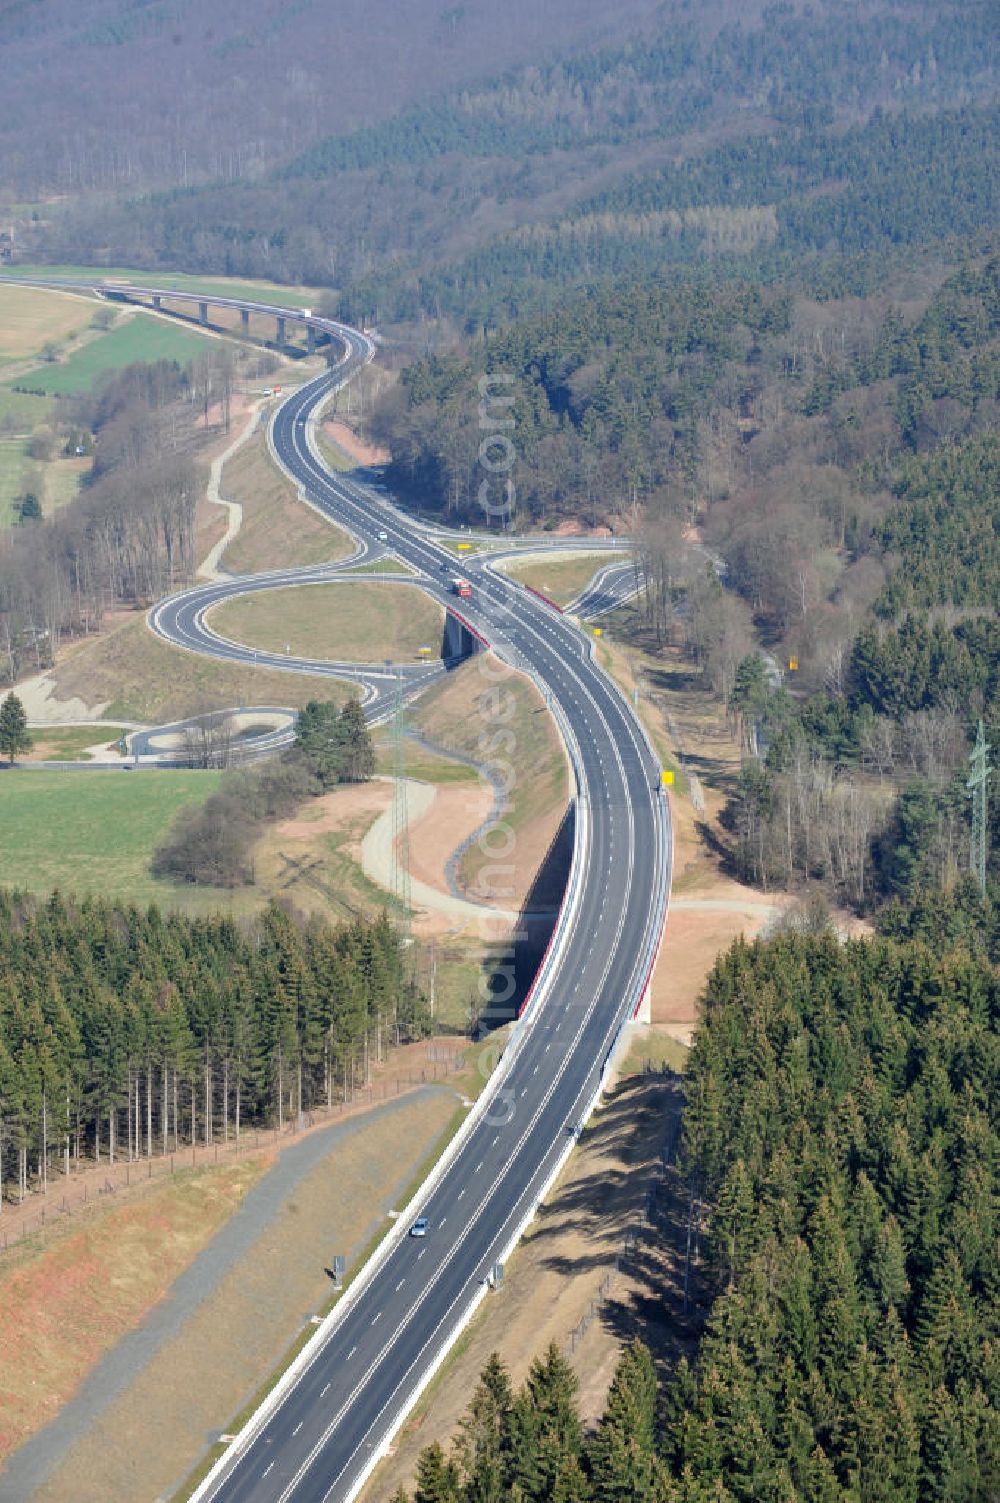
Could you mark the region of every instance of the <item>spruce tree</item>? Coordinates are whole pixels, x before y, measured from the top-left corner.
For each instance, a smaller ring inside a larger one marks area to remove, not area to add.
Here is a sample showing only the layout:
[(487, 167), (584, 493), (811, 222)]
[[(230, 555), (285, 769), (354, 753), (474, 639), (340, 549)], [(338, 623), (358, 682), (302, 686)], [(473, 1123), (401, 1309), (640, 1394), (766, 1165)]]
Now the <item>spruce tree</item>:
[(446, 1460), (441, 1445), (435, 1441), (421, 1452), (417, 1468), (417, 1484), (414, 1495), (414, 1503), (459, 1503), (459, 1494), (457, 1474), (453, 1463)]
[(486, 1364), (463, 1421), (457, 1447), (463, 1474), (463, 1503), (501, 1503), (507, 1492), (510, 1468), (509, 1420), (513, 1403), (513, 1393), (508, 1373), (497, 1353), (492, 1353)]
[(21, 700), (11, 691), (0, 705), (0, 750), (13, 766), (18, 754), (30, 750), (33, 744), (32, 740), (28, 733), (26, 715)]

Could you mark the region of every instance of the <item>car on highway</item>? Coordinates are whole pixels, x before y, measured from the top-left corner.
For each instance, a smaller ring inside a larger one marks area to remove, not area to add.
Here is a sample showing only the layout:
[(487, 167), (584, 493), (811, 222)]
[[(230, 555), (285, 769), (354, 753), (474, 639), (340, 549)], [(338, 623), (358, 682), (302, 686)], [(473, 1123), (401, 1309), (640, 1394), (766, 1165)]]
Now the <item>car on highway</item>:
[(379, 529), (377, 536), (378, 540), (383, 542), (388, 541), (388, 532), (384, 529)]
[(413, 1224), (410, 1229), (409, 1235), (412, 1237), (425, 1237), (428, 1233), (429, 1227), (429, 1223), (428, 1219), (424, 1217), (419, 1217)]

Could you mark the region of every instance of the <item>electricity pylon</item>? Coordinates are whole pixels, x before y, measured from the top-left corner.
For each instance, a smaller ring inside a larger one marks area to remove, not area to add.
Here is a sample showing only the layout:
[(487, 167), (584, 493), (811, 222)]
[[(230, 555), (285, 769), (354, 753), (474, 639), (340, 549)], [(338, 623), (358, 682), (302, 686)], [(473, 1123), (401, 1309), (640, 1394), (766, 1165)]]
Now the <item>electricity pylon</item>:
[(970, 772), (967, 783), (972, 802), (970, 854), (970, 868), (978, 883), (981, 891), (985, 895), (988, 837), (987, 800), (987, 787), (991, 770), (988, 759), (990, 749), (986, 741), (983, 720), (979, 719), (977, 741), (970, 758)]

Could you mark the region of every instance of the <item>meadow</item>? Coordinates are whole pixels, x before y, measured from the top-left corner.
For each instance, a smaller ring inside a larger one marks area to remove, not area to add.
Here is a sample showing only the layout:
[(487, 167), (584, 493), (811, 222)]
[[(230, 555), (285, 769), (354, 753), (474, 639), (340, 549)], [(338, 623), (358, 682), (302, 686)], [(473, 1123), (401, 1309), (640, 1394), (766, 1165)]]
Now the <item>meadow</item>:
[(202, 802), (219, 783), (219, 772), (141, 770), (47, 771), (5, 766), (0, 772), (0, 884), (46, 895), (56, 888), (75, 895), (99, 894), (112, 900), (199, 910), (233, 906), (231, 895), (210, 889), (189, 890), (150, 877), (150, 855), (179, 811)]

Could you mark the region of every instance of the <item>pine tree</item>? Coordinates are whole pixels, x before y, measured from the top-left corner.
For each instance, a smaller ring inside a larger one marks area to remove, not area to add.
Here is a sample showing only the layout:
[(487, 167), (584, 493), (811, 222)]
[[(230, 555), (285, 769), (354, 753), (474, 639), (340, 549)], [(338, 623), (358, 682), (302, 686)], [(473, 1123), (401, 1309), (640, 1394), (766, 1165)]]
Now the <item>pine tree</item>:
[(27, 731), (27, 721), (22, 701), (11, 691), (0, 704), (0, 749), (6, 756), (8, 761), (13, 765), (18, 754), (30, 750), (33, 742)]

